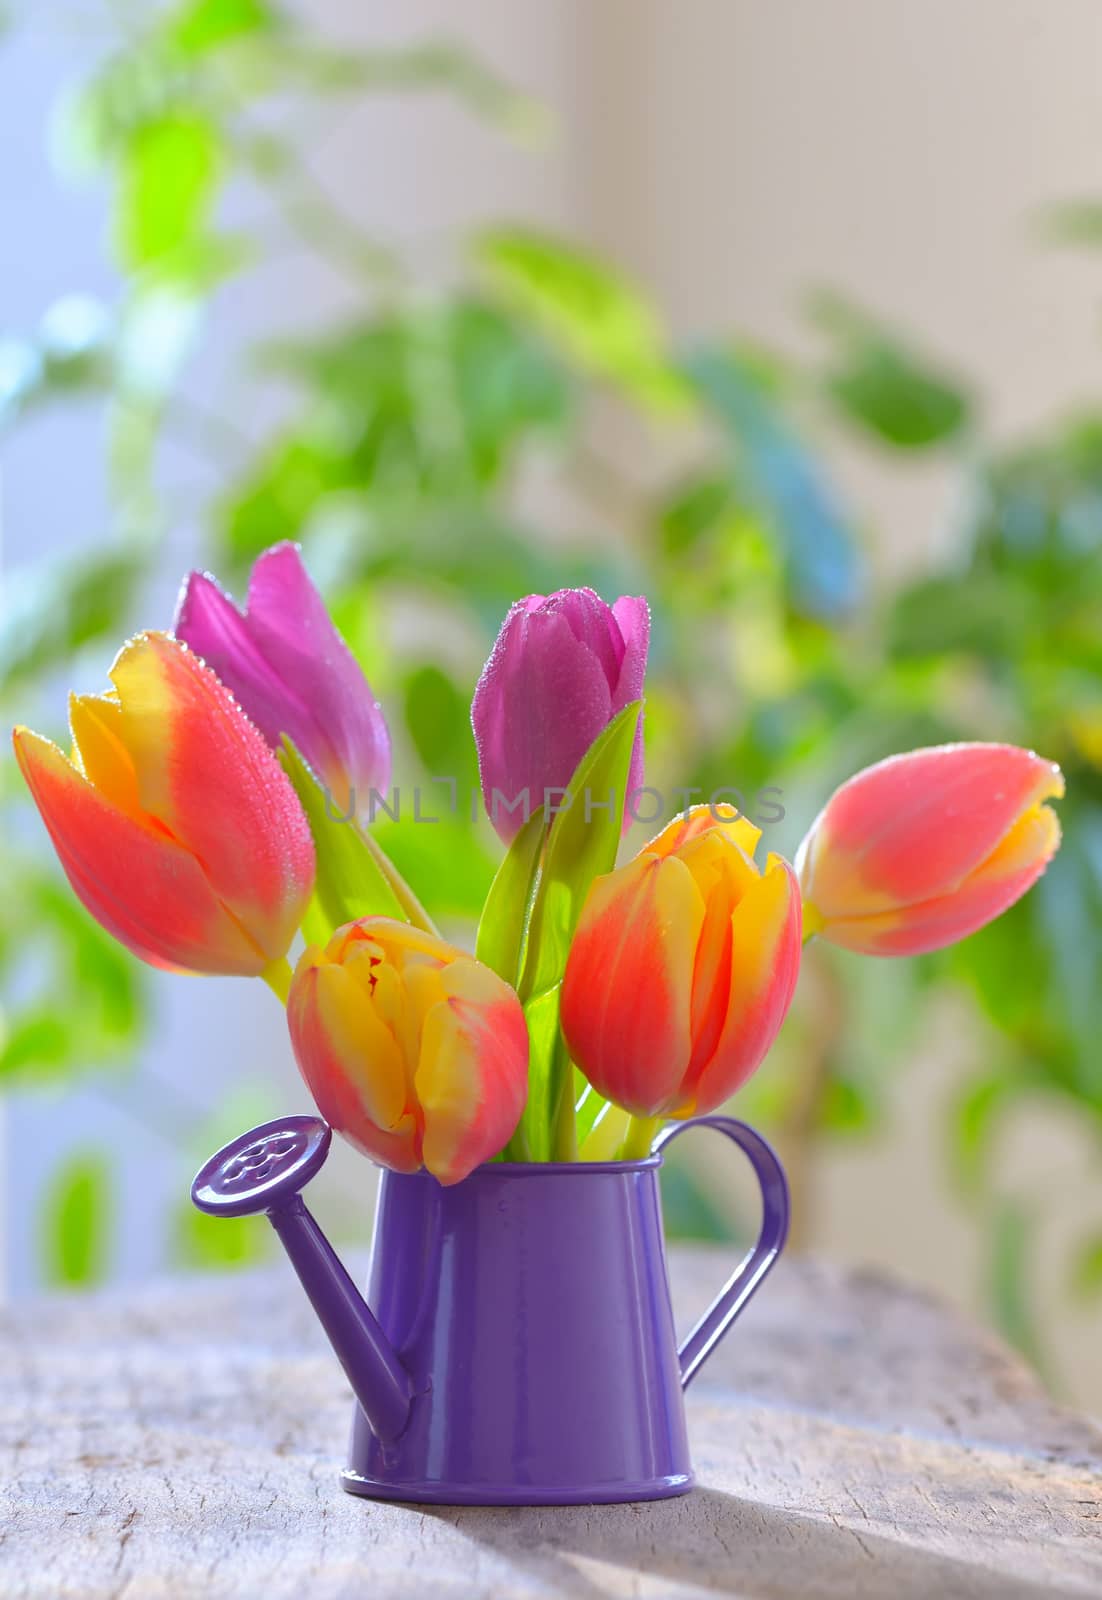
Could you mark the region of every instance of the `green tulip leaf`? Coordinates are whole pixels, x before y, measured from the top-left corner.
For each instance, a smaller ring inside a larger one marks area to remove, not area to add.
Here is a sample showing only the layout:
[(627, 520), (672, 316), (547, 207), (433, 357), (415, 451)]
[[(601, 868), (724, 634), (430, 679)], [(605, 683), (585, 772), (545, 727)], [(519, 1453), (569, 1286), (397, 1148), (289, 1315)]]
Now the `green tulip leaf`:
[(284, 735), (280, 759), (307, 816), (315, 846), (317, 865), (314, 904), (305, 927), (311, 942), (322, 942), (336, 927), (368, 915), (383, 915), (407, 921), (404, 911), (358, 826), (350, 819), (340, 821), (340, 814), (328, 801), (327, 794), (291, 740)]
[(476, 945), (476, 957), (512, 985), (516, 986), (522, 969), (528, 925), (538, 881), (540, 860), (548, 829), (542, 806), (526, 822), (514, 839), (493, 880), (479, 921)]
[[(528, 948), (519, 990), (524, 1002), (550, 990), (562, 980), (570, 944), (581, 909), (594, 878), (612, 870), (616, 861), (631, 758), (641, 705), (637, 700), (623, 710), (596, 739), (579, 764), (549, 830), (546, 852), (530, 920)], [(611, 794), (619, 802), (608, 809), (605, 802)]]

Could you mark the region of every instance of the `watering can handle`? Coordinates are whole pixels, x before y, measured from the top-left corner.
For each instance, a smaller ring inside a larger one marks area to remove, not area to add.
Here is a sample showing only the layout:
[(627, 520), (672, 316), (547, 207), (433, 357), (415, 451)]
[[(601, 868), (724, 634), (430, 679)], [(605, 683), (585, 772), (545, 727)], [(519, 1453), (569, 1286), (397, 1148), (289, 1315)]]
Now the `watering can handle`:
[(686, 1388), (765, 1279), (784, 1246), (789, 1226), (789, 1192), (784, 1170), (770, 1145), (754, 1130), (740, 1121), (720, 1116), (701, 1116), (667, 1126), (656, 1138), (652, 1147), (654, 1155), (663, 1152), (672, 1140), (692, 1128), (711, 1128), (724, 1134), (748, 1156), (758, 1180), (762, 1198), (762, 1221), (758, 1240), (678, 1350), (682, 1387)]

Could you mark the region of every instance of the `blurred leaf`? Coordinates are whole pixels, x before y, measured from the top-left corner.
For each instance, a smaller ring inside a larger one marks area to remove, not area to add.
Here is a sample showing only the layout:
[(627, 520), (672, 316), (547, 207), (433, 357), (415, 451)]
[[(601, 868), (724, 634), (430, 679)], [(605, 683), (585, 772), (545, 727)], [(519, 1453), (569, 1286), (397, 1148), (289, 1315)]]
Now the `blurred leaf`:
[(469, 298), (456, 304), (449, 314), (449, 334), (453, 355), (456, 399), (473, 465), (480, 481), (493, 481), (508, 464), (511, 450), (533, 433), (562, 432), (573, 411), (573, 396), (566, 375), (544, 347), (499, 310)]
[(719, 1203), (697, 1168), (691, 1153), (674, 1144), (663, 1159), (661, 1179), (661, 1201), (665, 1236), (669, 1239), (721, 1243), (728, 1243), (749, 1230), (736, 1230), (734, 1220)]
[(818, 295), (812, 308), (817, 321), (836, 341), (835, 362), (825, 378), (826, 390), (847, 417), (879, 441), (901, 449), (920, 450), (958, 437), (970, 420), (970, 403), (960, 387), (927, 364), (895, 336), (864, 313), (833, 293)]
[(1051, 595), (1057, 603), (1079, 605), (1085, 596), (1097, 604), (1102, 588), (1102, 564), (1093, 559), (1102, 548), (1102, 416), (1096, 411), (1082, 413), (1040, 438), (986, 463), (974, 502), (975, 527), (971, 530), (976, 562), (986, 562), (1000, 572), (1014, 571), (1029, 580), (1040, 598)]
[[(352, 817), (330, 797), (288, 737), (284, 736), (279, 758), (304, 808), (314, 841), (317, 861), (315, 895), (330, 932), (346, 923), (368, 915), (383, 915), (405, 921), (405, 915)], [(357, 805), (366, 805), (368, 797), (360, 797)]]
[(322, 340), (276, 343), (266, 349), (264, 367), (286, 374), (307, 388), (312, 406), (306, 425), (341, 464), (338, 481), (382, 490), (391, 485), (422, 491), (492, 483), (509, 465), (514, 452), (530, 435), (562, 430), (570, 415), (572, 396), (564, 373), (539, 341), (500, 310), (474, 298), (461, 297), (450, 303), (420, 305), (344, 326)]
[(459, 791), (468, 786), (477, 778), (477, 762), (470, 722), (469, 699), (445, 672), (434, 663), (426, 662), (415, 668), (405, 680), (405, 706), (406, 724), (425, 770), (434, 777), (455, 779)]
[(111, 382), (113, 367), (110, 343), (111, 327), (106, 308), (89, 296), (69, 295), (53, 303), (46, 312), (35, 335), (25, 339), (7, 338), (0, 340), (0, 426), (9, 426), (40, 405), (105, 392)]
[(461, 45), (447, 40), (431, 40), (395, 48), (358, 51), (345, 45), (338, 48), (321, 45), (302, 34), (285, 40), (278, 54), (279, 63), (288, 76), (322, 93), (348, 91), (373, 93), (448, 90), (470, 110), (519, 136), (537, 136), (546, 129), (547, 117), (537, 102), (511, 87)]
[(277, 20), (277, 13), (262, 0), (190, 0), (179, 11), (172, 29), (172, 36), (181, 49), (190, 55), (201, 55), (230, 41), (270, 30)]
[(527, 229), (502, 227), (486, 230), (473, 241), (473, 260), (499, 293), (550, 335), (585, 369), (620, 386), (641, 405), (661, 412), (684, 405), (684, 388), (666, 353), (664, 334), (656, 312), (645, 298), (605, 263), (556, 238)]
[(86, 1287), (102, 1280), (106, 1270), (111, 1223), (112, 1204), (110, 1168), (100, 1156), (85, 1154), (70, 1158), (55, 1175), (47, 1192), (43, 1222), (44, 1263), (47, 1281), (53, 1285)]
[(1102, 244), (1102, 200), (1087, 198), (1060, 202), (1045, 209), (1040, 219), (1040, 234), (1052, 244), (1096, 248)]
[(658, 508), (658, 526), (665, 549), (670, 556), (676, 558), (695, 550), (702, 541), (719, 529), (730, 512), (734, 501), (733, 489), (729, 475), (709, 473), (703, 476), (695, 476), (680, 484)]
[(140, 127), (131, 138), (122, 163), (116, 223), (117, 246), (124, 266), (132, 272), (161, 261), (204, 232), (220, 175), (223, 160), (219, 138), (213, 126), (197, 113), (180, 110)]
[(272, 1232), (255, 1216), (215, 1217), (202, 1213), (186, 1197), (179, 1202), (174, 1227), (174, 1252), (181, 1265), (187, 1269), (203, 1271), (238, 1270), (257, 1264), (271, 1256)]
[(989, 1302), (996, 1326), (1039, 1372), (1044, 1372), (1046, 1366), (1033, 1317), (1030, 1283), (1030, 1262), (1035, 1240), (1035, 1220), (1022, 1202), (1006, 1199), (999, 1204), (992, 1221), (988, 1281)]
[(65, 968), (70, 1020), (79, 1021), (78, 1044), (88, 1062), (99, 1061), (116, 1046), (133, 1042), (145, 1021), (142, 997), (143, 969), (125, 948), (106, 932), (74, 897), (59, 875), (52, 871), (23, 885), (23, 911), (32, 910), (37, 923), (50, 931)]
[(725, 428), (736, 466), (745, 473), (753, 499), (768, 520), (784, 552), (790, 587), (796, 606), (812, 616), (834, 617), (852, 608), (859, 596), (862, 580), (861, 565), (851, 531), (818, 468), (774, 406), (774, 402), (735, 351), (702, 346), (683, 363), (687, 375), (701, 398)]
[(73, 1040), (69, 1021), (52, 1006), (34, 1008), (19, 1017), (0, 1037), (0, 1080), (8, 1080), (32, 1068), (41, 1072), (67, 1065), (71, 1055)]
[(940, 657), (956, 652), (969, 652), (991, 661), (1016, 656), (1037, 615), (1037, 600), (1027, 584), (993, 573), (964, 574), (960, 572), (921, 579), (900, 591), (887, 616), (887, 643), (892, 655), (904, 659)]
[(1076, 1087), (1102, 1106), (1102, 1065), (1097, 1044), (1102, 1034), (1102, 998), (1098, 978), (1098, 940), (1102, 922), (1102, 809), (1080, 805), (1061, 809), (1066, 828), (1061, 847), (1033, 891), (1035, 916), (1051, 955), (1051, 988), (1043, 1000), (1075, 1043)]
[(1073, 1266), (1072, 1279), (1073, 1292), (1083, 1300), (1095, 1300), (1102, 1294), (1102, 1234), (1095, 1233), (1078, 1248)]
[(88, 556), (67, 555), (17, 570), (7, 577), (4, 609), (0, 621), (0, 692), (6, 692), (19, 682), (42, 675), (69, 658), (79, 647), (109, 635), (124, 633), (143, 571), (144, 557), (137, 552), (116, 547)]
[(437, 817), (438, 821), (416, 820), (408, 790), (404, 792), (402, 817), (398, 823), (379, 818), (371, 833), (406, 881), (429, 897), (435, 918), (460, 918), (473, 923), (477, 918), (495, 872), (496, 862), (486, 850), (478, 831), (462, 813), (453, 816), (448, 813), (448, 797), (440, 786), (431, 786), (420, 795), (421, 818)]
[[(1035, 889), (988, 925), (934, 959), (937, 964), (965, 981), (973, 990), (985, 1015), (1017, 1044), (1025, 1059), (1054, 1065), (1054, 1058), (1066, 1053), (1066, 1041), (1060, 1016), (1051, 999), (1053, 952), (1046, 941), (1038, 917), (1037, 893)], [(1022, 982), (1022, 973), (1029, 973), (1029, 982)]]
[(317, 441), (291, 436), (268, 449), (250, 474), (232, 488), (223, 513), (225, 547), (232, 561), (241, 566), (251, 561), (272, 543), (301, 537), (308, 518), (326, 492), (356, 482), (351, 464)]
[(821, 1125), (825, 1131), (841, 1136), (852, 1136), (869, 1132), (878, 1122), (878, 1108), (874, 1106), (867, 1086), (858, 1080), (835, 1073), (831, 1076), (825, 1093), (821, 1115)]
[(519, 981), (525, 952), (527, 928), (537, 884), (540, 860), (547, 833), (546, 819), (541, 806), (529, 818), (514, 838), (494, 878), (480, 917), (475, 953), (478, 959), (515, 987)]
[(979, 1075), (966, 1086), (955, 1102), (951, 1120), (951, 1152), (956, 1176), (965, 1192), (975, 1196), (984, 1186), (991, 1142), (999, 1114), (1011, 1104), (1022, 1089), (1022, 1083), (1005, 1070)]

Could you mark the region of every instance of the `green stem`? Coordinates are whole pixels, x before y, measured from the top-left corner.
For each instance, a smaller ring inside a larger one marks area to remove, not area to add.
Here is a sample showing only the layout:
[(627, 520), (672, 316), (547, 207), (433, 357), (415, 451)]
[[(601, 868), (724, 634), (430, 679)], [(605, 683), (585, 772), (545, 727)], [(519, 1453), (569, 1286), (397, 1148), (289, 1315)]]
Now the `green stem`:
[(532, 1158), (524, 1126), (524, 1120), (523, 1115), (514, 1133), (503, 1149), (502, 1158), (505, 1162), (518, 1163), (530, 1163)]
[(554, 1074), (552, 1078), (551, 1131), (551, 1153), (553, 1161), (571, 1163), (578, 1161), (577, 1131), (574, 1095), (574, 1070), (560, 1035), (555, 1048)]
[(433, 936), (439, 937), (439, 931), (431, 917), (409, 885), (367, 829), (357, 825), (356, 830), (372, 857), (410, 923)]
[(619, 1152), (618, 1159), (625, 1161), (634, 1161), (643, 1160), (650, 1156), (653, 1141), (664, 1120), (660, 1117), (649, 1118), (633, 1116), (630, 1120), (627, 1131)]
[(293, 974), (289, 961), (284, 956), (271, 963), (260, 975), (283, 1005), (287, 1005)]

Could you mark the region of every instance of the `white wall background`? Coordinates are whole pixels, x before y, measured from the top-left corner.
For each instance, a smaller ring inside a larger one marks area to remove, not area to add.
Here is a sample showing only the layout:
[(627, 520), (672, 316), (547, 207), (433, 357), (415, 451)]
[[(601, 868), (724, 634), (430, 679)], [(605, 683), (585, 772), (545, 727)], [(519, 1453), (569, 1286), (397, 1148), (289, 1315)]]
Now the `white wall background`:
[[(1101, 261), (1043, 249), (1030, 229), (1039, 207), (1067, 195), (1102, 194), (1102, 8), (1088, 0), (736, 0), (471, 1), (462, 8), (421, 0), (390, 7), (303, 0), (299, 8), (346, 37), (405, 39), (429, 31), (455, 33), (553, 109), (558, 139), (545, 151), (515, 150), (443, 101), (375, 103), (354, 113), (315, 154), (317, 169), (345, 206), (382, 231), (413, 243), (423, 264), (447, 270), (446, 231), (482, 215), (534, 217), (570, 229), (609, 253), (655, 294), (677, 334), (736, 327), (800, 352), (812, 337), (799, 309), (810, 287), (831, 283), (911, 331), (977, 382), (992, 429), (1011, 436), (1102, 390)], [(839, 1150), (827, 1156), (817, 1246), (852, 1259), (890, 1262), (972, 1304), (976, 1297), (976, 1234), (941, 1173), (936, 1124), (953, 1083), (955, 1030), (947, 1024), (942, 1043), (902, 1079), (891, 1138), (869, 1151)], [(111, 291), (98, 199), (59, 186), (41, 150), (48, 104), (82, 46), (59, 41), (44, 5), (29, 31), (0, 53), (0, 157), (7, 224), (0, 232), (0, 324), (23, 328), (65, 291)], [(132, 1117), (127, 1083), (58, 1102), (20, 1094), (7, 1113), (9, 1281), (17, 1290), (34, 1284), (34, 1238), (27, 1221), (46, 1174), (62, 1151), (88, 1141), (126, 1147), (127, 1244), (121, 1270), (139, 1276), (156, 1260), (163, 1217), (189, 1161), (171, 1124), (155, 1134)], [(284, 1101), (299, 1102), (278, 1017), (259, 986), (158, 982), (164, 1021), (144, 1072), (200, 1100), (216, 1092), (227, 1061), (238, 1063)], [(70, 415), (21, 434), (5, 455), (2, 510), (7, 564), (86, 537), (103, 504), (98, 431), (89, 416)], [(902, 469), (838, 446), (838, 477), (877, 533), (882, 571), (923, 563), (947, 535), (955, 491), (943, 468)], [(1079, 1209), (1102, 1215), (1102, 1191), (1079, 1130), (1051, 1117), (1011, 1131), (1001, 1155), (1007, 1171), (1052, 1193), (1044, 1224), (1053, 1279)], [(293, 293), (323, 315), (340, 300), (340, 282), (293, 254), (261, 282), (230, 292), (192, 381), (232, 408), (233, 349)], [(1073, 1390), (1084, 1396), (1102, 1392), (1097, 1320), (1064, 1323), (1055, 1355)], [(165, 577), (164, 606), (170, 608), (176, 572)]]

